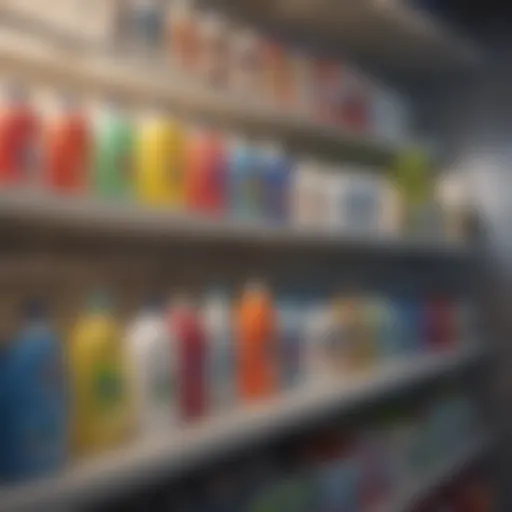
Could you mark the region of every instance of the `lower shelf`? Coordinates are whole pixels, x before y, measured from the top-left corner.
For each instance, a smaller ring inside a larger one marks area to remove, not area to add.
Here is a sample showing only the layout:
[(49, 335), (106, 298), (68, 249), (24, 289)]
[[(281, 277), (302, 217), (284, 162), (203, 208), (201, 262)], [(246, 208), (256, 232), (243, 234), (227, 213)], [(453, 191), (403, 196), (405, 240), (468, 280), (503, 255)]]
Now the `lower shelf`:
[[(101, 457), (74, 464), (60, 474), (11, 488), (0, 489), (0, 503), (2, 512), (14, 510), (53, 510), (60, 507), (69, 507), (93, 503), (119, 495), (127, 491), (143, 490), (145, 486), (212, 460), (230, 451), (273, 436), (281, 435), (312, 419), (319, 417), (323, 414), (348, 412), (369, 402), (385, 399), (389, 394), (454, 372), (478, 361), (481, 355), (479, 350), (457, 350), (438, 354), (409, 357), (382, 364), (380, 368), (356, 375), (348, 379), (328, 378), (302, 389), (298, 389), (262, 403), (234, 410), (185, 429), (179, 429), (161, 439), (153, 439), (143, 444), (134, 444)], [(396, 512), (393, 507), (389, 512)]]
[(489, 448), (490, 443), (488, 439), (482, 436), (469, 444), (449, 458), (425, 474), (423, 477), (416, 480), (399, 491), (394, 499), (383, 507), (379, 507), (376, 512), (410, 512), (415, 506), (435, 493), (454, 479), (469, 465), (475, 462), (486, 453)]

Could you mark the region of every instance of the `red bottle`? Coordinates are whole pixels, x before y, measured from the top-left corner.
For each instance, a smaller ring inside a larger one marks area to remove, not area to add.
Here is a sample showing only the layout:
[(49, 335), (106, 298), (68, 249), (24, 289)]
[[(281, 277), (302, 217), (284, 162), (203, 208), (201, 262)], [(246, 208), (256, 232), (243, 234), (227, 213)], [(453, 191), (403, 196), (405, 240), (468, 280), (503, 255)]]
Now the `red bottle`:
[(219, 133), (202, 128), (195, 128), (189, 135), (186, 147), (186, 175), (187, 203), (190, 209), (214, 215), (222, 214), (226, 204), (226, 188), (227, 184), (226, 165), (226, 158), (224, 148), (224, 142)]
[(49, 187), (60, 192), (73, 194), (83, 192), (87, 184), (87, 175), (89, 167), (89, 160), (91, 145), (89, 128), (86, 116), (74, 99), (67, 98), (63, 103), (58, 114), (49, 121), (45, 129), (44, 146), (44, 158), (46, 181)]
[(34, 173), (36, 165), (35, 158), (38, 139), (38, 118), (31, 106), (26, 89), (15, 83), (7, 92), (0, 110), (0, 185), (17, 185), (25, 183), (29, 180), (29, 176)]
[(456, 342), (456, 313), (453, 301), (445, 298), (436, 297), (431, 299), (427, 302), (425, 311), (426, 319), (426, 337), (428, 348), (435, 350), (440, 350), (452, 347)]
[(185, 421), (198, 419), (205, 415), (207, 407), (206, 390), (206, 343), (205, 334), (196, 308), (185, 298), (179, 298), (172, 304), (169, 321), (171, 332), (177, 352), (177, 398), (180, 417)]

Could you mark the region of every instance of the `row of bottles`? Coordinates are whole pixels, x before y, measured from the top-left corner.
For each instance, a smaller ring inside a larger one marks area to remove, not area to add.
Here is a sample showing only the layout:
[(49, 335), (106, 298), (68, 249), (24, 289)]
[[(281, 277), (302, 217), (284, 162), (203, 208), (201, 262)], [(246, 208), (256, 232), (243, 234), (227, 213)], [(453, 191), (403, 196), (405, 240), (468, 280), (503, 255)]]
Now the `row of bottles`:
[(218, 9), (212, 8), (204, 9), (189, 0), (174, 0), (167, 4), (157, 1), (127, 2), (119, 14), (119, 45), (125, 53), (159, 62), (159, 67), (169, 66), (179, 73), (221, 90), (228, 90), (244, 94), (254, 94), (254, 102), (258, 104), (270, 103), (284, 109), (300, 112), (321, 122), (339, 125), (357, 132), (374, 133), (396, 140), (405, 138), (407, 118), (405, 106), (398, 98), (344, 61), (324, 55), (318, 55), (305, 48), (297, 48), (245, 26), (233, 22)]
[[(358, 166), (335, 166), (310, 158), (295, 159), (274, 141), (254, 142), (240, 136), (224, 134), (210, 126), (191, 125), (154, 111), (141, 112), (137, 115), (128, 112), (119, 104), (87, 104), (70, 95), (45, 97), (45, 107), (37, 111), (35, 97), (19, 84), (7, 88), (0, 112), (0, 187), (33, 187), (68, 195), (86, 195), (112, 200), (134, 201), (147, 205), (165, 207), (217, 217), (228, 216), (236, 219), (253, 220), (317, 229), (393, 236), (405, 231), (412, 204), (416, 217), (425, 203), (438, 204), (441, 197), (432, 197), (433, 187), (426, 173), (417, 170), (419, 157), (400, 160), (395, 178)], [(423, 215), (423, 230), (443, 232), (443, 213), (438, 206), (438, 214)]]
[(4, 0), (10, 9), (41, 20), (49, 27), (55, 26), (59, 33), (68, 32), (73, 36), (95, 41), (95, 49), (115, 46), (117, 50), (116, 63), (121, 59), (134, 66), (133, 72), (150, 72), (164, 81), (183, 82), (183, 91), (200, 84), (236, 95), (244, 101), (249, 96), (254, 106), (266, 105), (304, 115), (306, 119), (341, 126), (346, 129), (378, 136), (394, 142), (403, 142), (408, 132), (409, 113), (406, 103), (398, 95), (355, 68), (347, 59), (327, 53), (316, 52), (306, 45), (298, 45), (229, 18), (211, 3), (188, 0), (129, 0), (106, 2), (99, 0), (47, 0), (43, 6), (28, 0)]
[[(248, 283), (236, 305), (221, 290), (208, 293), (200, 305), (184, 295), (176, 296), (167, 307), (157, 300), (150, 303), (123, 330), (116, 319), (109, 301), (104, 294), (93, 296), (87, 309), (77, 322), (66, 343), (62, 344), (52, 327), (48, 313), (39, 301), (31, 302), (25, 311), (24, 324), (17, 337), (2, 354), (0, 408), (4, 409), (1, 440), (3, 472), (12, 478), (29, 477), (59, 466), (66, 456), (94, 454), (136, 436), (149, 439), (156, 433), (164, 433), (182, 424), (224, 412), (237, 405), (263, 400), (299, 386), (314, 385), (323, 379), (339, 377), (349, 378), (355, 371), (372, 369), (386, 360), (432, 351), (455, 349), (465, 334), (461, 304), (449, 299), (433, 299), (426, 301), (395, 302), (374, 296), (341, 298), (332, 303), (326, 301), (312, 302), (289, 297), (274, 301), (269, 290), (260, 281)], [(68, 429), (73, 444), (67, 447)]]

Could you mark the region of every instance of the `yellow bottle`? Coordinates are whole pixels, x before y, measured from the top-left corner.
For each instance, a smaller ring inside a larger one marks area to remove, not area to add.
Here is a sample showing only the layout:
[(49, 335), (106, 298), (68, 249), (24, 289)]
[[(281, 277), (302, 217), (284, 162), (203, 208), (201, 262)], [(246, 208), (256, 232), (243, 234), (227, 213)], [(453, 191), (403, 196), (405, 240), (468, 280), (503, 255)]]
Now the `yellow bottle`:
[(137, 196), (140, 202), (154, 206), (170, 206), (179, 208), (185, 204), (184, 153), (185, 135), (182, 125), (175, 120), (171, 120), (157, 114), (149, 114), (141, 119), (137, 132), (135, 168), (135, 187)]
[(69, 357), (72, 400), (72, 430), (74, 449), (77, 455), (88, 455), (103, 451), (124, 441), (129, 434), (132, 423), (132, 419), (127, 380), (128, 372), (120, 331), (109, 310), (108, 300), (100, 295), (92, 298), (87, 313), (79, 319), (72, 334), (69, 346)]
[(362, 298), (358, 296), (339, 297), (333, 302), (335, 325), (334, 332), (338, 333), (337, 339), (338, 341), (337, 350), (333, 355), (333, 360), (336, 361), (340, 370), (349, 372), (361, 370), (368, 368), (375, 361), (375, 353), (374, 340), (366, 323), (364, 302)]

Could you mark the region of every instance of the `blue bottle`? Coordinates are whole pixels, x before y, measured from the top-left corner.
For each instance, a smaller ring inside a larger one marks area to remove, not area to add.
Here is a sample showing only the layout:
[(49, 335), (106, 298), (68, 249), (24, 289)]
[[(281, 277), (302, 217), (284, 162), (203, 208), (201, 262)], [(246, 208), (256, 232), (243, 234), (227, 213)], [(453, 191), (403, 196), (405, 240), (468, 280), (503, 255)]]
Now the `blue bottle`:
[(420, 301), (411, 296), (403, 296), (397, 302), (397, 329), (401, 342), (401, 352), (405, 355), (416, 355), (421, 351), (423, 343), (422, 341), (421, 316), (421, 312)]
[(261, 218), (263, 210), (263, 188), (264, 184), (263, 175), (261, 167), (261, 159), (257, 149), (249, 145), (245, 140), (235, 137), (230, 143), (229, 147), (228, 166), (229, 170), (230, 208), (232, 214), (234, 218), (244, 220), (257, 220)]
[(7, 435), (8, 431), (6, 417), (7, 419), (7, 393), (8, 389), (7, 376), (7, 365), (9, 353), (9, 348), (7, 344), (2, 341), (0, 344), (1, 348), (0, 349), (0, 482), (1, 482), (7, 479), (9, 465), (8, 462), (8, 451), (9, 445)]
[(289, 218), (290, 202), (290, 187), (292, 167), (292, 161), (284, 152), (280, 146), (269, 143), (263, 147), (261, 154), (261, 166), (263, 175), (264, 213), (266, 218), (270, 221), (279, 224), (286, 222)]
[(31, 301), (25, 307), (23, 313), (23, 324), (9, 351), (5, 365), (4, 429), (2, 442), (8, 448), (4, 449), (6, 458), (5, 476), (8, 480), (13, 481), (36, 477), (58, 469), (63, 464), (66, 451), (66, 432), (67, 412), (65, 392), (66, 388), (64, 362), (60, 341), (51, 328), (44, 305), (38, 301)]
[(290, 389), (299, 384), (305, 375), (304, 363), (304, 332), (305, 328), (304, 315), (298, 302), (290, 299), (284, 299), (279, 301), (278, 306), (279, 330), (279, 347), (280, 357), (281, 383), (283, 389)]

